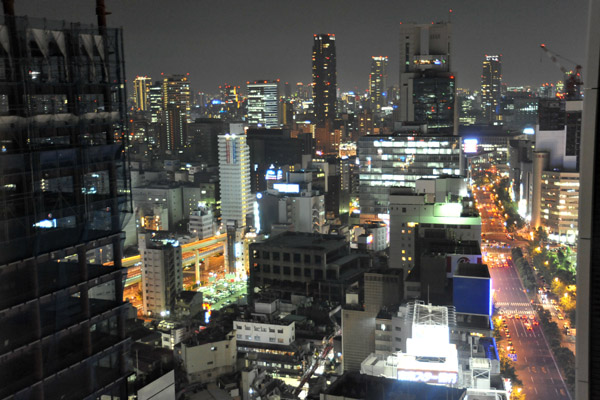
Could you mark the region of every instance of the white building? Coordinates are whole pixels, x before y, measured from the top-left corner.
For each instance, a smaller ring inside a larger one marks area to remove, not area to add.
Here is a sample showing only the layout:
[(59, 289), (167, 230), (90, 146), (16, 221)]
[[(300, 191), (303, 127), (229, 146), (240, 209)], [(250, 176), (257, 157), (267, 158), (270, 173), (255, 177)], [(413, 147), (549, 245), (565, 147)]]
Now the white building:
[[(405, 350), (389, 354), (372, 354), (361, 363), (361, 373), (376, 376), (383, 376), (393, 379), (415, 381), (452, 386), (459, 385), (459, 369), (458, 352), (455, 344), (450, 344), (449, 319), (454, 318), (452, 309), (442, 306), (435, 306), (415, 303), (407, 305), (409, 313), (401, 320), (410, 322), (410, 336), (408, 336), (405, 328), (402, 336), (407, 337), (403, 346)], [(392, 336), (397, 331), (393, 330)]]
[(155, 317), (169, 315), (174, 306), (177, 295), (183, 290), (182, 251), (178, 242), (174, 241), (170, 242), (152, 241), (150, 233), (141, 233), (138, 237), (138, 242), (140, 254), (142, 261), (142, 274), (143, 310), (144, 314)]
[(132, 190), (132, 195), (137, 226), (149, 230), (170, 230), (174, 229), (176, 223), (184, 219), (182, 197), (182, 190), (180, 186), (176, 184), (150, 184), (145, 186), (134, 188)]
[(250, 168), (249, 149), (246, 143), (246, 136), (243, 134), (225, 134), (218, 137), (219, 159), (219, 172), (221, 199), (221, 211), (222, 221), (224, 225), (231, 221), (235, 222), (238, 228), (246, 227), (247, 223), (246, 219), (253, 211), (253, 199), (250, 190)]
[(367, 250), (376, 252), (383, 251), (389, 246), (388, 239), (388, 227), (384, 224), (377, 221), (370, 223), (366, 223), (355, 227), (353, 231), (353, 245), (359, 248), (363, 248)]
[(544, 171), (542, 173), (541, 186), (540, 205), (541, 223), (547, 228), (550, 240), (565, 242), (572, 244), (576, 243), (578, 232), (579, 187), (579, 172)]
[(464, 181), (460, 178), (439, 178), (435, 180), (418, 180), (415, 190), (405, 189), (394, 194), (390, 195), (390, 267), (395, 268), (404, 268), (406, 275), (415, 264), (417, 232), (417, 228), (421, 229), (420, 236), (424, 233), (425, 229), (452, 229), (455, 239), (460, 241), (472, 240), (481, 241), (481, 218), (475, 210), (471, 201), (461, 197), (467, 195), (466, 188), (463, 190)]
[(252, 83), (248, 83), (247, 87), (248, 91), (248, 122), (250, 126), (266, 128), (275, 128), (279, 127), (279, 101), (278, 82), (273, 82), (263, 80)]
[(265, 319), (264, 321), (258, 320), (235, 320), (234, 325), (236, 332), (236, 337), (238, 341), (252, 342), (256, 344), (258, 343), (284, 345), (290, 345), (295, 339), (295, 321), (288, 324), (277, 323), (276, 321), (269, 321)]
[(268, 233), (286, 231), (313, 233), (326, 233), (325, 222), (325, 197), (317, 191), (311, 189), (311, 183), (306, 183), (305, 189), (298, 183), (274, 183), (273, 189), (257, 194), (260, 226), (260, 231)]
[(237, 360), (237, 342), (235, 332), (231, 331), (224, 337), (200, 343), (195, 342), (191, 339), (181, 343), (175, 353), (182, 362), (182, 366), (189, 383), (201, 383), (214, 382), (222, 375), (235, 372)]
[(188, 231), (191, 234), (198, 237), (199, 240), (205, 239), (210, 237), (214, 235), (215, 231), (214, 226), (214, 220), (212, 212), (209, 209), (203, 208), (191, 212), (193, 213), (189, 216)]
[(181, 325), (176, 324), (176, 323), (163, 320), (158, 324), (157, 330), (161, 335), (161, 346), (168, 349), (173, 350), (175, 346), (184, 340), (189, 336), (190, 332), (187, 328)]

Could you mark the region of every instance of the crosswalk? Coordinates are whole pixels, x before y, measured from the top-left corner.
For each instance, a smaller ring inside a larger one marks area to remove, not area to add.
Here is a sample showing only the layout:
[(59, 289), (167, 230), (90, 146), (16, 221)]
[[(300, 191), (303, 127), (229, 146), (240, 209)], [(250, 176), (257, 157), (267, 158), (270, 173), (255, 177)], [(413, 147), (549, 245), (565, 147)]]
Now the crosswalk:
[(497, 303), (493, 303), (497, 306), (507, 306), (509, 307), (514, 306), (518, 306), (523, 307), (530, 306), (530, 303), (526, 302), (495, 302)]

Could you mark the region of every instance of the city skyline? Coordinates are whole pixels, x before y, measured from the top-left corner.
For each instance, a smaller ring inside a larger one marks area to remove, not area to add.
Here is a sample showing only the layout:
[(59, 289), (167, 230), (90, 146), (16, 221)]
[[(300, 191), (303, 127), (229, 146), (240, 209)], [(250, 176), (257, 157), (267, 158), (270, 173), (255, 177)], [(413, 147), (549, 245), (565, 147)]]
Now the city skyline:
[[(107, 2), (109, 25), (124, 27), (128, 88), (131, 92), (135, 75), (146, 75), (159, 80), (161, 71), (167, 74), (189, 73), (193, 91), (215, 92), (219, 85), (226, 83), (241, 85), (250, 79), (280, 79), (291, 83), (311, 81), (310, 56), (313, 33), (335, 33), (337, 40), (338, 86), (342, 92), (352, 90), (363, 92), (368, 86), (369, 67), (372, 56), (388, 56), (390, 61), (388, 85), (398, 84), (398, 35), (401, 22), (429, 23), (449, 20), (448, 8), (452, 8), (454, 64), (457, 75), (457, 87), (478, 89), (480, 84), (481, 58), (484, 54), (498, 53), (503, 55), (503, 77), (508, 85), (538, 85), (545, 82), (554, 82), (562, 78), (560, 71), (538, 48), (541, 43), (565, 57), (583, 64), (584, 56), (587, 1), (566, 2), (538, 0), (526, 3), (503, 2), (501, 6), (490, 3), (428, 1), (426, 5), (416, 2), (401, 5), (387, 1), (368, 3), (369, 19), (365, 18), (365, 4), (356, 1), (348, 2), (333, 1), (327, 3), (303, 2), (301, 6), (293, 3), (265, 1), (251, 4), (235, 1), (205, 5), (188, 1), (179, 2), (176, 11), (170, 3), (155, 1)], [(92, 3), (67, 0), (59, 7), (40, 1), (16, 4), (16, 15), (73, 20), (89, 23), (96, 22)], [(320, 10), (308, 19), (306, 10)], [(556, 26), (569, 27), (561, 30)]]

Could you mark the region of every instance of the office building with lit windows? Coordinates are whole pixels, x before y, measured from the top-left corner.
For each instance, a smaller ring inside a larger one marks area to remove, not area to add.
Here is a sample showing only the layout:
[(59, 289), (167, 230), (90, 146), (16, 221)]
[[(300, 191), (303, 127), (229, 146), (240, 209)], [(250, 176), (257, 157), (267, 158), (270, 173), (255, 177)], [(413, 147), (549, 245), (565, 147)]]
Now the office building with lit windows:
[(149, 85), (148, 92), (148, 103), (149, 110), (151, 114), (151, 118), (150, 123), (156, 124), (162, 121), (163, 99), (163, 87), (160, 81), (155, 81), (154, 84)]
[(275, 81), (260, 80), (247, 84), (248, 95), (247, 93), (248, 124), (253, 127), (267, 128), (268, 129), (280, 127), (279, 108), (279, 91), (278, 89), (279, 83)]
[[(122, 30), (72, 23), (3, 15), (0, 19), (2, 75), (0, 89), (4, 99), (0, 113), (0, 200), (2, 204), (0, 218), (0, 399), (56, 399), (127, 398), (127, 377), (131, 374), (128, 358), (130, 340), (125, 335), (126, 306), (123, 302), (124, 273), (121, 264), (124, 220), (131, 208), (129, 193), (129, 173), (125, 159), (126, 103)], [(43, 109), (42, 104), (53, 104), (51, 109)]]
[(376, 135), (364, 136), (360, 138), (358, 143), (359, 171), (359, 199), (361, 214), (361, 220), (378, 219), (380, 215), (387, 215), (389, 211), (389, 199), (391, 187), (415, 187), (416, 180), (424, 178), (435, 178), (442, 175), (461, 175), (460, 154), (460, 138), (453, 136), (413, 136), (405, 134), (396, 134), (392, 136)]
[(336, 113), (337, 84), (336, 63), (335, 34), (315, 34), (314, 39), (312, 57), (313, 98), (314, 104), (315, 123), (323, 125), (327, 122), (331, 122), (335, 119)]
[(543, 171), (541, 180), (540, 201), (540, 211), (541, 223), (547, 230), (550, 239), (552, 240), (574, 244), (578, 234), (579, 182), (579, 172)]
[(371, 71), (369, 77), (369, 83), (371, 110), (374, 111), (379, 112), (386, 102), (386, 93), (385, 93), (387, 81), (387, 73), (388, 57), (384, 56), (373, 56), (371, 60)]
[(454, 134), (458, 124), (457, 120), (455, 76), (451, 71), (451, 23), (437, 23), (435, 24), (402, 24), (400, 30), (400, 96), (398, 113), (400, 122), (414, 122), (427, 125), (429, 132), (436, 134)]
[(151, 83), (151, 78), (146, 76), (137, 76), (134, 80), (134, 100), (136, 109), (140, 111), (149, 111), (149, 107), (148, 98), (149, 90)]
[(498, 124), (501, 119), (500, 107), (502, 75), (501, 68), (501, 55), (485, 55), (482, 68), (481, 83), (482, 111), (484, 121), (489, 124)]
[(187, 75), (173, 75), (164, 78), (162, 84), (162, 94), (163, 98), (162, 111), (162, 118), (163, 128), (159, 143), (163, 151), (175, 151), (185, 147), (187, 143), (186, 130), (186, 124), (190, 122), (191, 112), (191, 94), (189, 81)]

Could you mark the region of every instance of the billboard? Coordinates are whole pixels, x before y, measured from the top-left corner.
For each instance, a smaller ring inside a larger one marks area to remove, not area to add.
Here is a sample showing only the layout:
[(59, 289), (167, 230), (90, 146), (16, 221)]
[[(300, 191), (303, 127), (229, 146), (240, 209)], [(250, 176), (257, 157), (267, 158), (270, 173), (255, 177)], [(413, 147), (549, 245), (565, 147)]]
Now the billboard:
[(487, 278), (460, 276), (453, 277), (453, 301), (456, 312), (491, 316), (492, 310), (492, 283), (491, 279)]
[(463, 152), (466, 154), (470, 154), (477, 153), (478, 151), (478, 140), (474, 138), (470, 139), (464, 139), (463, 142)]
[(452, 254), (446, 255), (446, 272), (448, 278), (452, 278), (456, 272), (459, 264), (463, 263), (480, 264), (482, 263), (482, 259), (481, 255)]

